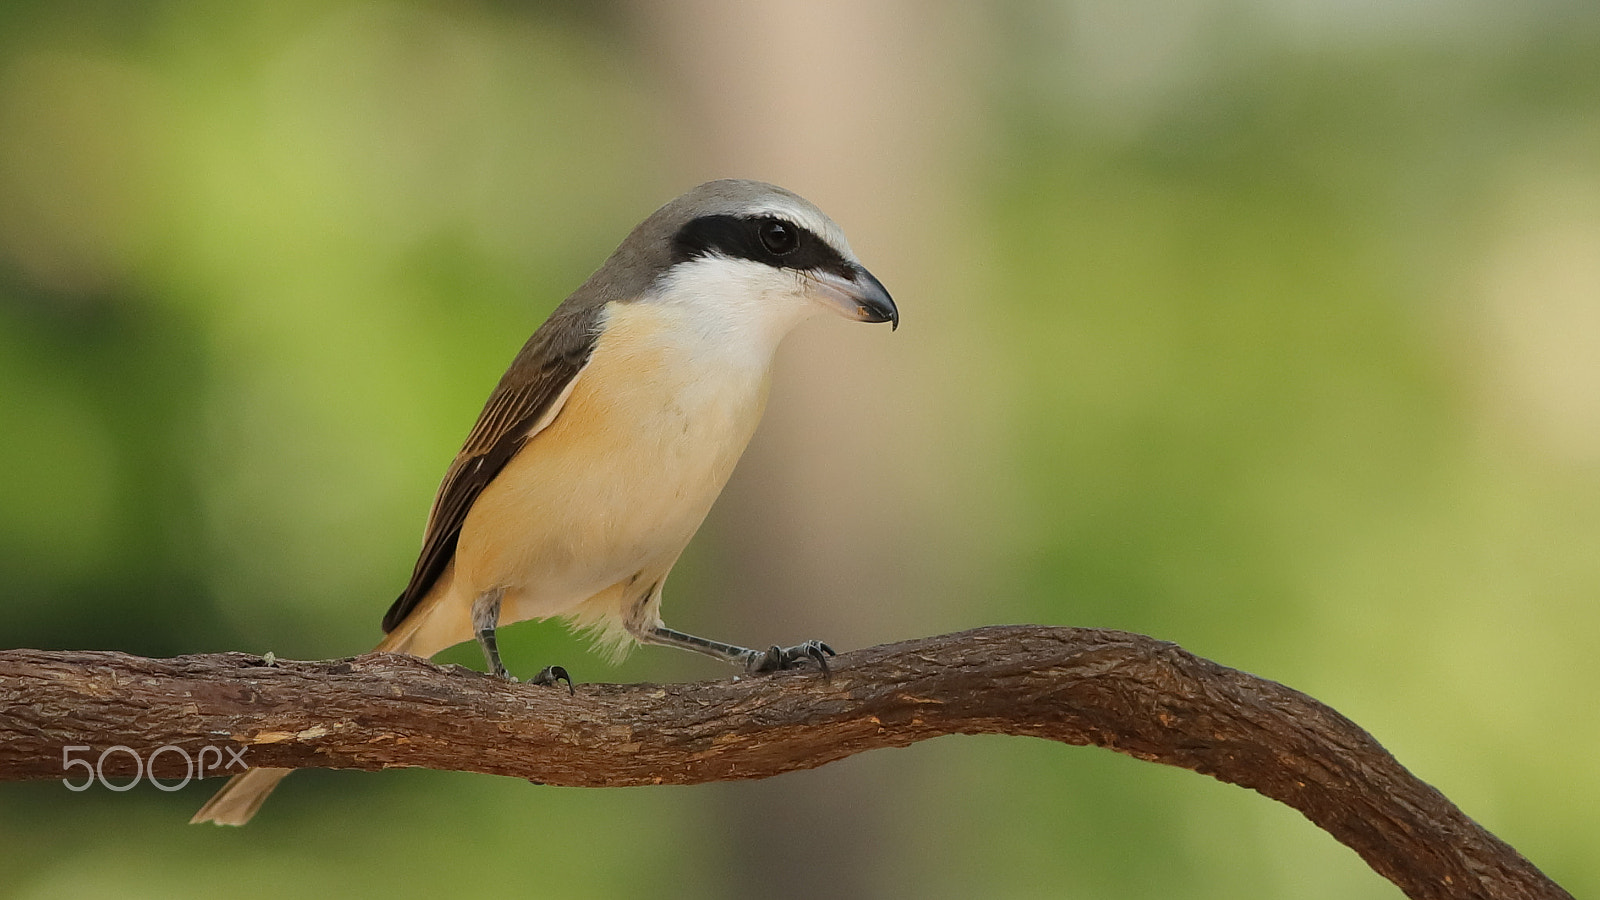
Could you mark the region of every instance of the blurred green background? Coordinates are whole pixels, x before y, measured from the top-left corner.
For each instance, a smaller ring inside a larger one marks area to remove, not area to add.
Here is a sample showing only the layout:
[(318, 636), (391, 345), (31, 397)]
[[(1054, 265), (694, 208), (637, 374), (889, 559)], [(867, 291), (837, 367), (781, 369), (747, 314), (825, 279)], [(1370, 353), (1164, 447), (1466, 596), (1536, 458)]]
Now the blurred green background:
[[(1134, 629), (1307, 691), (1364, 725), (1405, 763), (1578, 896), (1600, 894), (1600, 309), (1600, 6), (1587, 2), (1256, 0), (883, 3), (139, 2), (5, 2), (0, 14), (0, 645), (171, 654), (239, 649), (310, 659), (363, 652), (410, 570), (433, 488), (496, 378), (533, 327), (650, 210), (701, 179), (732, 175), (777, 181), (827, 209), (902, 306), (900, 332), (815, 321), (787, 343), (767, 420), (729, 490), (666, 591), (669, 624), (753, 645), (821, 636), (844, 649), (990, 623), (1024, 621)], [(651, 790), (570, 790), (447, 772), (300, 773), (241, 831), (184, 824), (211, 789), (69, 792), (57, 783), (0, 786), (0, 898), (343, 897), (1396, 897), (1399, 893), (1295, 813), (1239, 788), (1098, 751), (1017, 739), (949, 738), (765, 782)], [(523, 624), (505, 633), (513, 671), (562, 661), (579, 680), (667, 680), (724, 676), (717, 664), (651, 648), (612, 668), (555, 624)]]

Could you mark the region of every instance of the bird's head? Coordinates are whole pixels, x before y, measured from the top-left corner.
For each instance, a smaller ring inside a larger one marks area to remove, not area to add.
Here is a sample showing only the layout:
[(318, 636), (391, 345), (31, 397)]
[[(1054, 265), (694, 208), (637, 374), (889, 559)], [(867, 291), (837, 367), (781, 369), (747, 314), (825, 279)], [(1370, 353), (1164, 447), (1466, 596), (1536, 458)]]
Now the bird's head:
[(856, 321), (898, 324), (898, 310), (884, 286), (856, 259), (839, 227), (811, 203), (784, 189), (761, 182), (729, 179), (704, 183), (667, 204), (638, 226), (602, 269), (637, 284), (636, 300), (684, 307), (708, 329), (759, 334), (776, 341), (795, 324), (823, 308)]

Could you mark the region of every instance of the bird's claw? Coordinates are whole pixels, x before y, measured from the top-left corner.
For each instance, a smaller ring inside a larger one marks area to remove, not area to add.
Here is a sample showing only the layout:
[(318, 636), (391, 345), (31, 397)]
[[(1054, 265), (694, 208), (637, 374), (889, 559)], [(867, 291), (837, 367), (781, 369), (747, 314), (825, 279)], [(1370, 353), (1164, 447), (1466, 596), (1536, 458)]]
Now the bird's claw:
[(764, 673), (793, 668), (807, 660), (814, 661), (824, 676), (829, 677), (830, 673), (827, 658), (837, 654), (828, 644), (815, 640), (810, 640), (801, 644), (785, 648), (775, 645), (764, 651), (751, 651), (746, 660), (747, 671), (753, 673)]
[(575, 694), (572, 680), (563, 666), (548, 666), (541, 670), (529, 683), (546, 686), (554, 686), (564, 681), (569, 689), (569, 695)]

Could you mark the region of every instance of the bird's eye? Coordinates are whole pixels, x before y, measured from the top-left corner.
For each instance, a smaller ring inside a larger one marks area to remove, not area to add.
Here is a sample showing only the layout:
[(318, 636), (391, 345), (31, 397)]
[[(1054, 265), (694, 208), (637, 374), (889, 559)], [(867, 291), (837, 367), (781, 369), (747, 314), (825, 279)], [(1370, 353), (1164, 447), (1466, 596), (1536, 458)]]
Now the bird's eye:
[(799, 233), (796, 227), (776, 219), (769, 219), (758, 225), (758, 236), (763, 246), (772, 254), (780, 256), (789, 254), (797, 248), (799, 243)]

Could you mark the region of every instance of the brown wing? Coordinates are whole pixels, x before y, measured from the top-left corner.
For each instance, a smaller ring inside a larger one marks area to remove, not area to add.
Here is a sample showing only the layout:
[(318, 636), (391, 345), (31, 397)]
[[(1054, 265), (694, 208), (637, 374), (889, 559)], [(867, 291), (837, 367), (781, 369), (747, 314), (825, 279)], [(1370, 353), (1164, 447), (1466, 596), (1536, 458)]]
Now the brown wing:
[(596, 340), (596, 331), (601, 305), (570, 309), (563, 305), (530, 338), (491, 395), (463, 447), (445, 475), (430, 513), (422, 548), (409, 583), (382, 619), (386, 634), (403, 621), (429, 591), (453, 557), (463, 523), (476, 498), (531, 437), (554, 418), (567, 391), (589, 360)]

